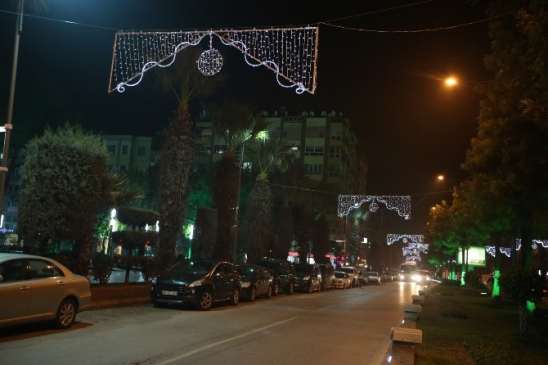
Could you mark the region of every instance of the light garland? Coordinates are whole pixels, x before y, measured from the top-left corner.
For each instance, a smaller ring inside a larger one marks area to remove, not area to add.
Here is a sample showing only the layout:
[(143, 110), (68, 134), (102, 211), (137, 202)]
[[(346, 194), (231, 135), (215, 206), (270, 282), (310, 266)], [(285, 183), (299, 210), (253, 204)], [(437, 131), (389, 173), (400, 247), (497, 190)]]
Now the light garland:
[(109, 92), (116, 90), (121, 93), (128, 87), (135, 86), (141, 82), (145, 72), (155, 67), (169, 67), (174, 63), (177, 53), (190, 46), (197, 46), (205, 37), (210, 36), (209, 49), (203, 52), (197, 62), (198, 69), (205, 75), (211, 76), (219, 72), (223, 64), (221, 53), (212, 47), (212, 36), (214, 35), (225, 45), (231, 46), (241, 51), (247, 64), (254, 67), (263, 66), (274, 72), (279, 85), (285, 88), (294, 88), (297, 94), (307, 93), (314, 94), (316, 86), (317, 60), (318, 27), (296, 28), (225, 30), (218, 30), (181, 32), (116, 32), (109, 84)]
[(405, 244), (409, 240), (413, 243), (421, 243), (425, 240), (423, 235), (401, 234), (387, 234), (387, 244), (390, 245), (397, 241), (402, 240)]
[[(548, 248), (548, 240), (543, 240), (533, 239), (532, 241), (531, 248), (534, 250), (538, 248), (538, 244), (545, 248)], [(511, 257), (511, 254), (512, 248), (504, 247), (500, 247), (500, 252), (504, 254), (508, 257)], [(495, 246), (485, 246), (486, 252), (492, 256), (495, 257), (496, 249), (495, 251)], [(516, 251), (519, 251), (521, 248), (521, 239), (517, 237), (516, 242)]]
[(351, 210), (359, 208), (362, 204), (367, 202), (370, 203), (369, 207), (370, 211), (375, 212), (378, 208), (377, 202), (385, 204), (389, 210), (394, 210), (402, 217), (406, 219), (410, 219), (411, 209), (411, 196), (383, 196), (361, 195), (339, 195), (338, 202), (338, 216), (341, 217), (348, 215)]

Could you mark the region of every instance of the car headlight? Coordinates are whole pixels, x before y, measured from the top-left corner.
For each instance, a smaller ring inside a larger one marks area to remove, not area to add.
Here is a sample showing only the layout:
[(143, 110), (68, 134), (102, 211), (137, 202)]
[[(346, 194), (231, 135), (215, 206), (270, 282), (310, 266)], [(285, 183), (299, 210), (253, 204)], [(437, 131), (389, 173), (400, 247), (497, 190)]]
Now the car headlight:
[(239, 283), (241, 284), (241, 288), (249, 288), (251, 286), (251, 282), (247, 281), (248, 282), (243, 282)]
[(203, 285), (204, 281), (203, 279), (198, 279), (200, 280), (197, 280), (188, 285), (188, 287), (198, 287)]

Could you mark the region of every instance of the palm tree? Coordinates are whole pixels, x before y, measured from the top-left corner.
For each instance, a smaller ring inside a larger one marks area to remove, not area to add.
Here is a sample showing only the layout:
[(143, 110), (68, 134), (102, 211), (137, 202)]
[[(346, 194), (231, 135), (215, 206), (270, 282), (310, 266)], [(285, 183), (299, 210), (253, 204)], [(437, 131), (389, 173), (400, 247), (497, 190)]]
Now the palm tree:
[(285, 146), (283, 141), (278, 138), (270, 140), (263, 138), (259, 138), (254, 141), (250, 150), (253, 163), (257, 167), (258, 171), (255, 183), (250, 193), (246, 216), (247, 235), (246, 240), (247, 242), (246, 247), (250, 261), (256, 261), (266, 255), (267, 251), (267, 247), (271, 246), (272, 236), (271, 232), (272, 208), (272, 193), (270, 188), (268, 175), (270, 171), (276, 170), (281, 173), (285, 172), (290, 165), (293, 155), (289, 153), (289, 147)]
[(157, 256), (162, 266), (167, 267), (175, 260), (175, 254), (176, 238), (182, 227), (186, 202), (190, 189), (189, 181), (194, 163), (194, 144), (193, 123), (189, 107), (193, 99), (210, 95), (223, 80), (221, 75), (210, 77), (202, 75), (196, 67), (196, 62), (202, 49), (196, 48), (185, 50), (179, 54), (175, 65), (170, 68), (160, 70), (159, 87), (173, 96), (179, 105), (169, 122), (161, 157), (160, 161), (159, 186), (159, 197), (160, 229)]
[(215, 133), (223, 138), (227, 148), (222, 157), (217, 170), (214, 195), (218, 213), (217, 240), (213, 256), (218, 259), (229, 260), (231, 243), (235, 238), (235, 231), (230, 227), (238, 228), (235, 224), (238, 213), (237, 208), (238, 204), (236, 194), (239, 177), (238, 162), (236, 158), (236, 151), (239, 147), (241, 156), (243, 156), (244, 144), (265, 130), (268, 124), (256, 110), (246, 103), (231, 101), (225, 101), (221, 106), (210, 105), (209, 109)]

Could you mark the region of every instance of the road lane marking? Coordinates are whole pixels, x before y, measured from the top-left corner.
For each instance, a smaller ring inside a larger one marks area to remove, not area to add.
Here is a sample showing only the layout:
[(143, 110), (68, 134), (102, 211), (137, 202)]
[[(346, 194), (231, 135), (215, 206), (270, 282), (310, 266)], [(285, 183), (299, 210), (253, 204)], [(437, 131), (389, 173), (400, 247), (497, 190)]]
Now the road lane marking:
[(154, 364), (157, 365), (164, 365), (169, 364), (182, 359), (188, 357), (205, 350), (239, 339), (265, 330), (288, 322), (294, 320), (299, 317), (295, 316), (282, 321), (277, 322), (254, 330), (214, 343), (207, 345), (191, 351), (161, 362)]

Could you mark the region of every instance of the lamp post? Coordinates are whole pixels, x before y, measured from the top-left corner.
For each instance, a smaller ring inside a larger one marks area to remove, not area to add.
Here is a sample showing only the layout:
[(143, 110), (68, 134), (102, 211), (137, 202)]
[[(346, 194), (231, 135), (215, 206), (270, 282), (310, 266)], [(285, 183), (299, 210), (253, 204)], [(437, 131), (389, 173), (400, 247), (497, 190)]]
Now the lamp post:
[(0, 181), (0, 216), (3, 215), (4, 193), (5, 188), (6, 176), (8, 169), (8, 156), (10, 139), (12, 127), (13, 109), (17, 70), (20, 35), (22, 31), (24, 6), (24, 0), (18, 0), (18, 14), (16, 22), (15, 34), (14, 51), (13, 55), (11, 76), (7, 118), (5, 126), (5, 135), (2, 159), (2, 165), (0, 169), (1, 176)]

